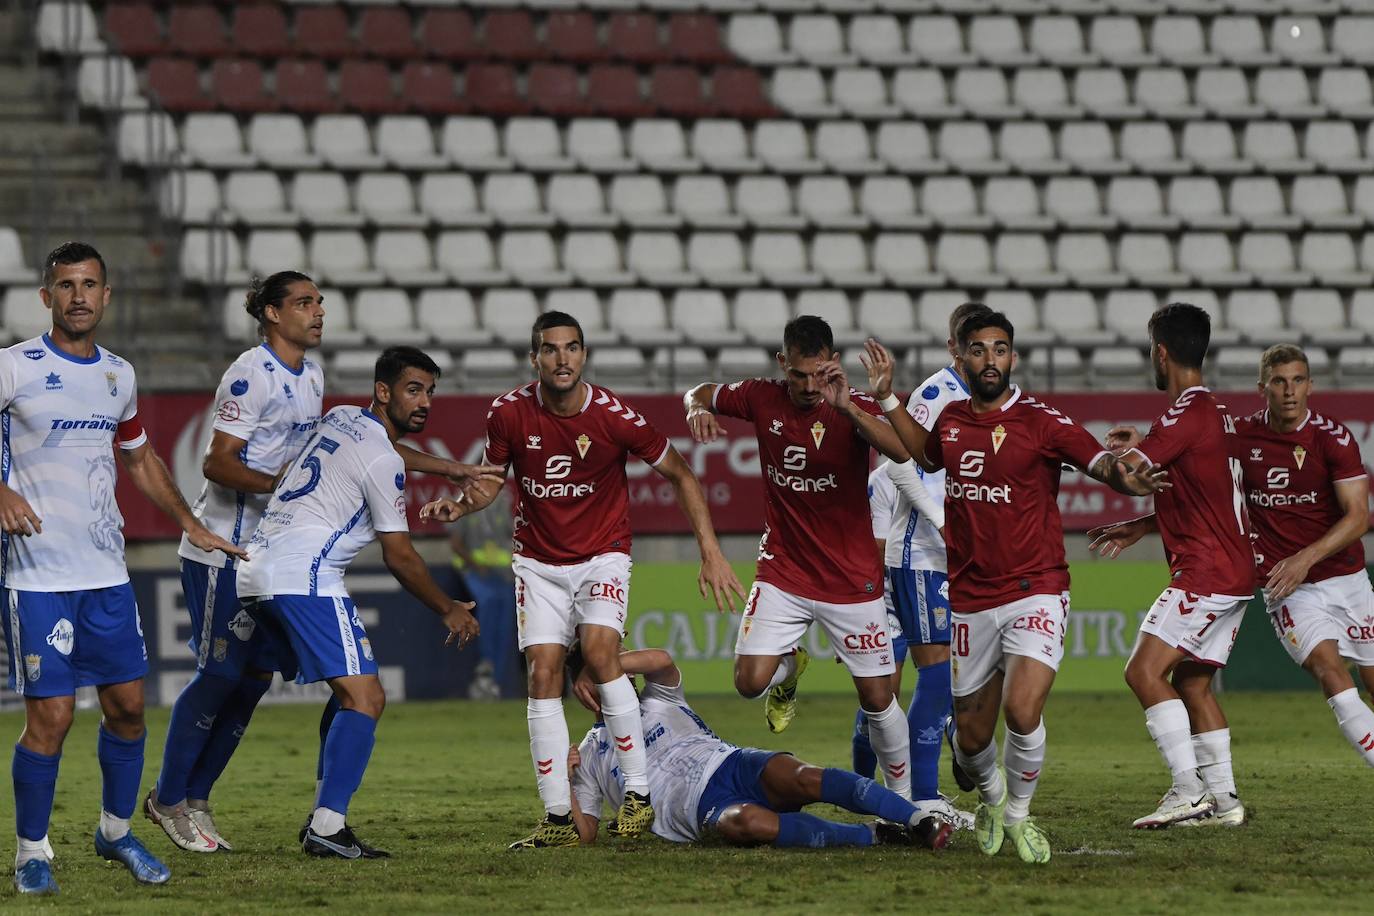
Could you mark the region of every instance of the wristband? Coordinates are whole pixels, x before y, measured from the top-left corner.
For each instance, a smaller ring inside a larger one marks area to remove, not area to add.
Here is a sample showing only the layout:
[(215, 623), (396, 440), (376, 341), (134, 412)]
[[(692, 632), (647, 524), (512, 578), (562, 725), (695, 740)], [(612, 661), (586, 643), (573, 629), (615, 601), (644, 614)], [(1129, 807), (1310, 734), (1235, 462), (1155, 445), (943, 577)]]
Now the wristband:
[(898, 408), (901, 404), (900, 399), (895, 394), (889, 393), (890, 394), (878, 402), (881, 409), (886, 413)]

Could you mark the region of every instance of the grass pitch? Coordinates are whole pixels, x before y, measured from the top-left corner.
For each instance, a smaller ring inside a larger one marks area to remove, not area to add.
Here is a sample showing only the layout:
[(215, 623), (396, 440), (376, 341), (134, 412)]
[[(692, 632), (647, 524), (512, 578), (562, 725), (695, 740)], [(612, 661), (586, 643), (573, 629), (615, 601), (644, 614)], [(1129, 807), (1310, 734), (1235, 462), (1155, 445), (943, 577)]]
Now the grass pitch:
[[(569, 850), (511, 853), (504, 847), (531, 827), (539, 812), (528, 755), (523, 703), (410, 703), (387, 710), (368, 774), (348, 816), (363, 837), (394, 852), (395, 859), (371, 862), (319, 861), (302, 855), (294, 840), (313, 794), (318, 710), (299, 706), (263, 708), (216, 793), (217, 818), (237, 851), (203, 856), (179, 851), (140, 813), (134, 829), (174, 870), (169, 886), (146, 889), (93, 855), (92, 840), (101, 784), (95, 755), (96, 715), (82, 712), (66, 745), (51, 833), (62, 896), (48, 900), (19, 900), (7, 886), (0, 893), (4, 912), (50, 909), (91, 913), (340, 911), (345, 912), (809, 912), (886, 913), (1352, 912), (1369, 909), (1374, 889), (1370, 868), (1370, 773), (1340, 737), (1331, 714), (1315, 691), (1299, 694), (1233, 694), (1222, 699), (1231, 718), (1238, 783), (1254, 821), (1240, 830), (1131, 831), (1130, 820), (1152, 809), (1167, 780), (1136, 703), (1129, 695), (1052, 695), (1048, 712), (1049, 756), (1033, 809), (1054, 844), (1054, 860), (1045, 868), (1022, 865), (1009, 843), (995, 860), (982, 856), (963, 834), (943, 853), (904, 849), (806, 850), (687, 848), (652, 839)], [(803, 696), (797, 721), (781, 740), (767, 733), (760, 704), (731, 697), (701, 697), (693, 705), (727, 741), (789, 749), (812, 763), (847, 766), (853, 705), (847, 698)], [(145, 788), (156, 778), (167, 712), (151, 713)], [(574, 742), (591, 722), (585, 712), (569, 705)], [(21, 716), (4, 714), (0, 734), (18, 736)], [(12, 824), (12, 796), (0, 797), (0, 822)], [(825, 806), (813, 807), (821, 816), (846, 817)], [(14, 847), (4, 841), (0, 855), (7, 864)]]

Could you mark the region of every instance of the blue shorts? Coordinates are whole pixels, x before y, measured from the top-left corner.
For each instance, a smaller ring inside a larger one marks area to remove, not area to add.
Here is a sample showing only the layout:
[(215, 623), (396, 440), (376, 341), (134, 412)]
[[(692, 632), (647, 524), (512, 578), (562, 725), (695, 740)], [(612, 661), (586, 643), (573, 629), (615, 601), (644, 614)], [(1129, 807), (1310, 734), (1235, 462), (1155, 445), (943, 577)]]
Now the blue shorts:
[(281, 595), (246, 600), (242, 603), (257, 621), (277, 660), (283, 677), (304, 684), (350, 675), (378, 675), (378, 669), (370, 642), (353, 601), (347, 597)]
[(73, 696), (79, 687), (115, 684), (142, 679), (147, 674), (147, 653), (133, 589), (129, 583), (104, 588), (64, 592), (4, 591), (4, 633), (10, 653), (9, 686), (19, 695), (37, 697)]
[(208, 674), (232, 680), (239, 680), (246, 670), (277, 671), (278, 665), (272, 646), (248, 611), (240, 606), (236, 592), (236, 569), (232, 566), (217, 568), (194, 561), (181, 559), (182, 588), (192, 624), (192, 634), (188, 644), (197, 661), (197, 669)]
[(888, 573), (892, 588), (893, 602), (908, 646), (938, 644), (949, 644), (951, 640), (951, 614), (948, 599), (948, 581), (947, 574), (935, 571), (889, 568)]
[(761, 782), (762, 773), (770, 760), (782, 753), (754, 748), (740, 748), (727, 756), (710, 778), (700, 799), (697, 811), (698, 824), (703, 828), (713, 828), (723, 812), (732, 805), (751, 803), (772, 809), (772, 805), (767, 798)]

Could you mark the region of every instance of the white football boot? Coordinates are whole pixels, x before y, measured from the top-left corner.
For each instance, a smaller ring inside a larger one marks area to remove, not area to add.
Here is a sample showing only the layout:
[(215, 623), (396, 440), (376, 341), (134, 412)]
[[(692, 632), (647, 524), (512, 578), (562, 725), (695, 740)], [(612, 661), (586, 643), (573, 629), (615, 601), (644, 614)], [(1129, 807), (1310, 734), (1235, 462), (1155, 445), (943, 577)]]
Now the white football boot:
[(1174, 785), (1166, 792), (1155, 811), (1134, 821), (1132, 826), (1137, 829), (1155, 829), (1168, 827), (1178, 823), (1210, 814), (1215, 808), (1215, 799), (1204, 790), (1198, 798), (1194, 799), (1187, 796)]

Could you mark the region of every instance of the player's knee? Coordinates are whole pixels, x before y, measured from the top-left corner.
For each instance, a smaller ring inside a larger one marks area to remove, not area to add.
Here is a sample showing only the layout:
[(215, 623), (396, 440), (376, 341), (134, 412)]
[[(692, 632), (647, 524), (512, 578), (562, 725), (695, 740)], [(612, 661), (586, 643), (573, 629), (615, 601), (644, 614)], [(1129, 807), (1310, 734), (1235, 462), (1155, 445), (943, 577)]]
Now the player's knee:
[(739, 695), (747, 699), (756, 699), (768, 690), (768, 680), (756, 675), (754, 672), (746, 671), (736, 668), (734, 675), (734, 685)]
[(55, 755), (61, 751), (65, 738), (73, 722), (73, 709), (59, 707), (52, 709), (29, 710), (21, 743), (44, 755)]
[(1016, 733), (1024, 735), (1029, 734), (1037, 728), (1041, 719), (1041, 709), (1039, 703), (1024, 702), (1018, 699), (1009, 699), (1003, 710), (1006, 727)]
[(873, 713), (880, 713), (886, 710), (892, 703), (895, 697), (890, 681), (885, 678), (866, 678), (856, 682), (861, 705), (866, 712)]
[(717, 820), (716, 830), (725, 841), (733, 845), (753, 845), (768, 841), (772, 838), (766, 835), (767, 831), (762, 814), (750, 805), (735, 805), (727, 808)]

